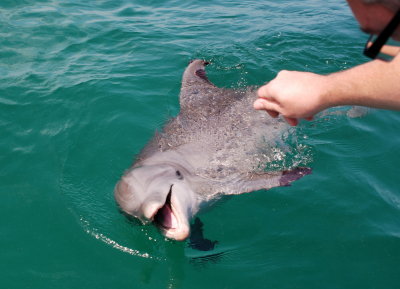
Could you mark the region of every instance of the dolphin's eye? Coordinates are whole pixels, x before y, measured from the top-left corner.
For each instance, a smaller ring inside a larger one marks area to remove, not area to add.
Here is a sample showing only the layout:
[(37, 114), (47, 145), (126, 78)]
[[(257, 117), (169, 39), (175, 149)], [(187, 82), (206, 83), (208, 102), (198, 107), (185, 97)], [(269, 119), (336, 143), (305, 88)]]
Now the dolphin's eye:
[(182, 181), (183, 177), (179, 170), (176, 171), (176, 175), (180, 181), (181, 179)]

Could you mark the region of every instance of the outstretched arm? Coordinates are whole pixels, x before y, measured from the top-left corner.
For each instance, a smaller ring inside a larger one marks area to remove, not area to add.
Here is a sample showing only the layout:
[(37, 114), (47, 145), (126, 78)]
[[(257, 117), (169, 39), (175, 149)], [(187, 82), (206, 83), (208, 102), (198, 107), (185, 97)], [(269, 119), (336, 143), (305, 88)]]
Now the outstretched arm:
[(281, 113), (291, 125), (297, 125), (299, 118), (311, 119), (313, 115), (326, 108), (343, 105), (358, 105), (378, 108), (400, 110), (400, 53), (392, 61), (386, 62), (379, 60), (374, 60), (347, 70), (324, 76), (308, 72), (288, 71), (282, 71), (278, 73), (277, 77), (267, 84), (261, 87), (258, 91), (259, 98), (254, 102), (254, 108), (260, 110), (266, 110), (271, 116), (276, 117)]

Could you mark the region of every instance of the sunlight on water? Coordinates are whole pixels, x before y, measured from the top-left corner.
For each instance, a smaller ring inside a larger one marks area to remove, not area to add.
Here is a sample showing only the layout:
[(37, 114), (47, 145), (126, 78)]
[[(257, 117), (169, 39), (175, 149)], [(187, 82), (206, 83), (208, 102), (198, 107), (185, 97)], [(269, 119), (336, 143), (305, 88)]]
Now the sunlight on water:
[(82, 225), (87, 233), (91, 235), (95, 238), (116, 249), (120, 251), (131, 255), (140, 257), (148, 259), (152, 259), (161, 260), (160, 258), (152, 256), (151, 255), (147, 253), (143, 253), (138, 250), (132, 249), (125, 246), (121, 245), (115, 241), (109, 238), (103, 234), (102, 233), (98, 233), (96, 229), (91, 228), (91, 227), (88, 221), (81, 217), (80, 220)]

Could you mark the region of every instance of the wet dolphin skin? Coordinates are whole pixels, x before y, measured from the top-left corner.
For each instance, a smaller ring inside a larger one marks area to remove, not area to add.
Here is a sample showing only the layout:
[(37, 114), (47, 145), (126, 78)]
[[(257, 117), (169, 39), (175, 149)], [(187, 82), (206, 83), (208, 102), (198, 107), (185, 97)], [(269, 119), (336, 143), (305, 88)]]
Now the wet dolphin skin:
[(183, 74), (180, 96), (180, 113), (166, 124), (161, 132), (154, 136), (137, 157), (133, 165), (122, 177), (115, 189), (115, 198), (119, 206), (125, 213), (133, 216), (145, 223), (154, 223), (166, 237), (177, 240), (185, 240), (190, 234), (190, 220), (199, 210), (201, 205), (226, 194), (238, 194), (281, 186), (285, 186), (311, 172), (309, 168), (297, 167), (282, 171), (267, 171), (264, 165), (271, 160), (272, 149), (276, 140), (288, 126), (283, 121), (269, 117), (265, 112), (255, 111), (251, 105), (257, 96), (254, 89), (235, 90), (218, 88), (210, 82), (206, 75), (205, 67), (208, 63), (202, 60), (193, 60)]

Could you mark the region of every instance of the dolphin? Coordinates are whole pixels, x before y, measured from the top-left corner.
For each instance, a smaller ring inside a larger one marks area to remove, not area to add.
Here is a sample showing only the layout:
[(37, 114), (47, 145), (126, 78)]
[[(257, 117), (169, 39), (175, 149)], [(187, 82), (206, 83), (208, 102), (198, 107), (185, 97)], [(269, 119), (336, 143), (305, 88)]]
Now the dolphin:
[(180, 104), (180, 113), (166, 124), (161, 132), (157, 132), (147, 145), (141, 151), (130, 169), (126, 171), (115, 187), (115, 199), (122, 211), (141, 220), (145, 224), (152, 223), (158, 227), (163, 235), (170, 239), (184, 240), (190, 236), (190, 221), (203, 205), (217, 199), (221, 196), (238, 194), (281, 186), (287, 186), (292, 182), (310, 173), (310, 168), (298, 167), (282, 171), (267, 170), (265, 165), (273, 160), (277, 140), (288, 126), (283, 120), (271, 118), (267, 113), (253, 110), (252, 103), (257, 97), (255, 88), (248, 88), (240, 90), (217, 88), (206, 76), (205, 66), (210, 63), (198, 59), (191, 62), (183, 73), (182, 83), (179, 100)]

